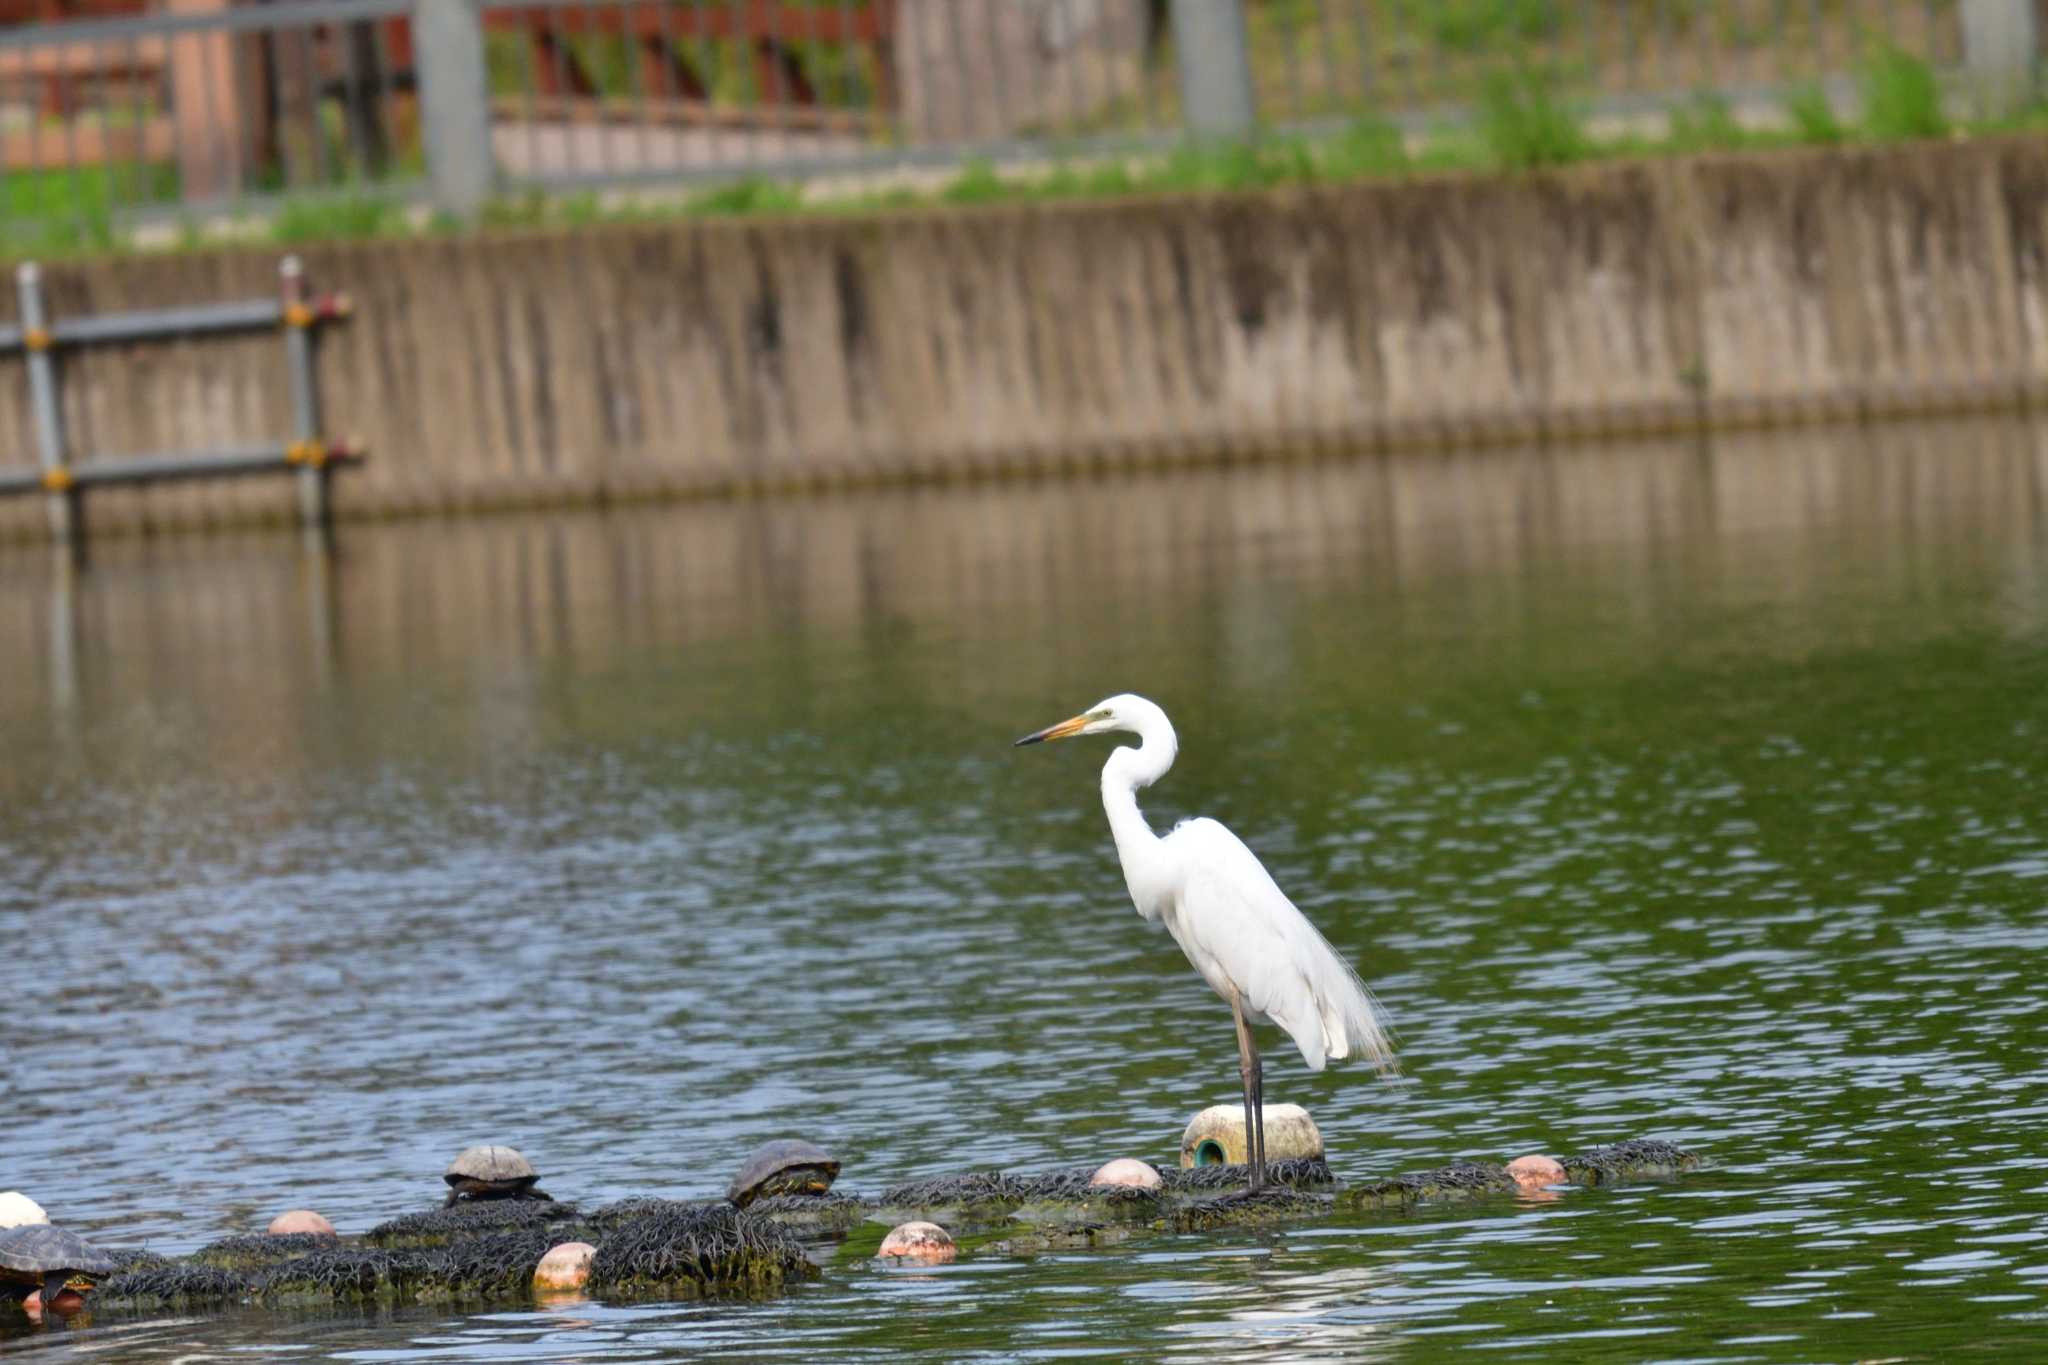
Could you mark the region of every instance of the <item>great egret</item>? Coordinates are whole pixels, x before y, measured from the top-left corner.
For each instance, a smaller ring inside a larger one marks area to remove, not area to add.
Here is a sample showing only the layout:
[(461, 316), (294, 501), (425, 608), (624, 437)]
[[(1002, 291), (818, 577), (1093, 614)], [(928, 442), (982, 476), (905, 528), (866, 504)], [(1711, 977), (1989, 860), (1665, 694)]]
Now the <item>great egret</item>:
[(1209, 817), (1184, 821), (1163, 838), (1155, 834), (1139, 809), (1135, 793), (1167, 774), (1177, 753), (1177, 737), (1163, 709), (1141, 696), (1122, 694), (1108, 698), (1083, 713), (1019, 739), (1018, 746), (1082, 735), (1127, 732), (1141, 738), (1138, 748), (1117, 747), (1101, 773), (1102, 798), (1132, 901), (1143, 919), (1164, 924), (1197, 971), (1234, 1011), (1247, 1125), (1250, 1188), (1265, 1184), (1262, 1062), (1249, 1025), (1270, 1021), (1287, 1030), (1311, 1071), (1321, 1071), (1327, 1060), (1360, 1055), (1384, 1072), (1393, 1069), (1393, 1053), (1373, 1000), (1353, 969), (1286, 897), (1251, 850), (1225, 826)]

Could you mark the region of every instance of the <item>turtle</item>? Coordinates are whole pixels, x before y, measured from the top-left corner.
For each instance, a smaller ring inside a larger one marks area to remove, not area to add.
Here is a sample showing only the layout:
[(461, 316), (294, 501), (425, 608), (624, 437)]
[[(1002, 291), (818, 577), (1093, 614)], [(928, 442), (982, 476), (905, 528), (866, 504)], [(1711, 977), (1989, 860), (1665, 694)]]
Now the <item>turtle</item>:
[(829, 1190), (840, 1169), (839, 1162), (813, 1143), (799, 1139), (782, 1139), (764, 1143), (751, 1154), (733, 1179), (727, 1193), (728, 1201), (743, 1209), (757, 1197), (791, 1194), (821, 1195)]
[(30, 1286), (19, 1291), (22, 1299), (39, 1287), (45, 1308), (54, 1308), (58, 1297), (74, 1277), (97, 1278), (111, 1274), (116, 1266), (112, 1257), (66, 1229), (50, 1224), (31, 1224), (0, 1230), (0, 1282)]
[(552, 1197), (535, 1187), (539, 1175), (529, 1161), (515, 1148), (499, 1145), (483, 1145), (467, 1148), (458, 1155), (443, 1176), (451, 1189), (443, 1207), (451, 1207), (462, 1199), (484, 1200), (513, 1199), (552, 1201)]

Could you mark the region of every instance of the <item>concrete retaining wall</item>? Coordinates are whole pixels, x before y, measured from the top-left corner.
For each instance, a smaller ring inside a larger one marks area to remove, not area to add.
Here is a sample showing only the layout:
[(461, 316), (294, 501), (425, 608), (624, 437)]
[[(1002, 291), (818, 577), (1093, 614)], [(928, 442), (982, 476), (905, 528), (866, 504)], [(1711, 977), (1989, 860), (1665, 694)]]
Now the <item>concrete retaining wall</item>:
[[(755, 222), (715, 222), (329, 247), (305, 253), (314, 281), (358, 296), (358, 320), (329, 334), (320, 359), (329, 432), (368, 440), (373, 458), (337, 481), (341, 515), (869, 483), (1043, 469), (1154, 464), (1304, 449), (1555, 437), (1931, 409), (2012, 407), (2048, 390), (2048, 140), (2028, 139), (1595, 166), (1540, 177), (1436, 179), (1322, 191)], [(279, 343), (262, 338), (96, 351), (68, 358), (67, 408), (79, 450), (114, 454), (284, 436), (288, 422)], [(57, 315), (261, 294), (275, 287), (275, 251), (113, 258), (48, 271)], [(95, 492), (88, 509), (95, 528), (290, 516), (289, 480)], [(33, 462), (25, 383), (14, 361), (0, 368), (0, 462)], [(0, 532), (41, 533), (41, 506), (32, 498), (0, 504)]]

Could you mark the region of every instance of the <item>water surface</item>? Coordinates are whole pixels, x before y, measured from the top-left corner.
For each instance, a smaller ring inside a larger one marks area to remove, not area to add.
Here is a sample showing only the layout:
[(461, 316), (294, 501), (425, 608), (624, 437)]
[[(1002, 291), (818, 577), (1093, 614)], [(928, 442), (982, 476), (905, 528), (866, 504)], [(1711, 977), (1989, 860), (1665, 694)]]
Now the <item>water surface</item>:
[(101, 1239), (179, 1252), (310, 1204), (351, 1232), (433, 1202), (449, 1155), (471, 1141), (516, 1143), (559, 1198), (713, 1197), (756, 1140), (800, 1132), (834, 1149), (854, 1190), (941, 1171), (1171, 1157), (1191, 1111), (1235, 1096), (1231, 1018), (1165, 938), (1131, 913), (1094, 794), (1104, 741), (1013, 752), (1009, 740), (1120, 689), (1159, 699), (1181, 730), (1182, 761), (1146, 799), (1156, 825), (1199, 812), (1230, 822), (1373, 985), (1399, 1029), (1406, 1079), (1383, 1086), (1355, 1067), (1314, 1075), (1271, 1033), (1267, 1095), (1309, 1106), (1347, 1177), (1654, 1135), (1697, 1147), (1713, 1166), (1677, 1181), (908, 1272), (839, 1262), (816, 1283), (762, 1302), (116, 1321), (0, 1337), (9, 1357), (431, 1361), (941, 1358), (1752, 1360), (2023, 1357), (2048, 1334), (2048, 1088), (2041, 1065), (2048, 938), (2048, 468), (2038, 427), (1970, 424), (1657, 446), (1351, 460), (1172, 476), (524, 519), (344, 527), (331, 554), (279, 535), (104, 542), (82, 572), (32, 547), (0, 554), (0, 923), (11, 945), (0, 1178)]

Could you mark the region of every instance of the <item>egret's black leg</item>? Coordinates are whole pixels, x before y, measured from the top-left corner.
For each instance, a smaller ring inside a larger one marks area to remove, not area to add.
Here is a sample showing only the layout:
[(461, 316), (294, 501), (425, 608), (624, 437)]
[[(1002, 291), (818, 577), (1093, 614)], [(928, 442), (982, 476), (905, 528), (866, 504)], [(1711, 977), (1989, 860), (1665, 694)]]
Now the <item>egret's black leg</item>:
[(1257, 1097), (1259, 1082), (1259, 1058), (1239, 998), (1233, 993), (1231, 999), (1240, 1053), (1240, 1072), (1244, 1101), (1244, 1117), (1249, 1188), (1255, 1190), (1262, 1186), (1264, 1179), (1261, 1140), (1261, 1118)]
[(1247, 1036), (1251, 1049), (1252, 1071), (1252, 1096), (1251, 1123), (1248, 1132), (1248, 1142), (1252, 1164), (1251, 1183), (1255, 1189), (1266, 1184), (1266, 1152), (1263, 1119), (1263, 1060), (1247, 1030)]

